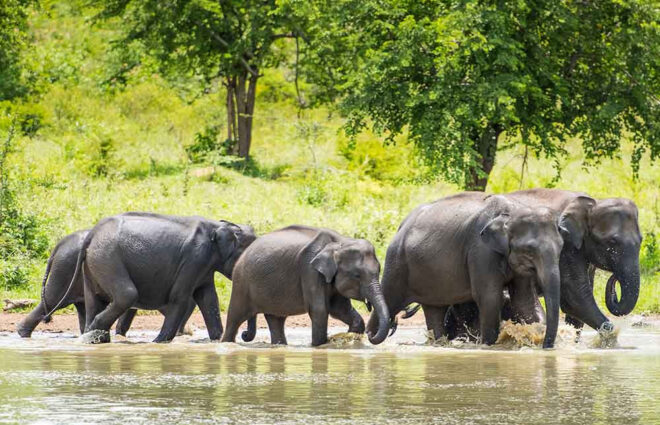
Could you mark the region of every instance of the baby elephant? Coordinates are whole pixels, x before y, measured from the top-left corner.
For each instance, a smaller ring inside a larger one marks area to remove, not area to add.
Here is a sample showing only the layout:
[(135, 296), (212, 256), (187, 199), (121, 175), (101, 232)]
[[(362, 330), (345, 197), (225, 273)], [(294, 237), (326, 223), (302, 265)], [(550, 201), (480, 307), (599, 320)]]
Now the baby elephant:
[(287, 227), (260, 237), (247, 248), (236, 264), (233, 273), (233, 284), (226, 331), (222, 338), (222, 342), (234, 342), (239, 325), (250, 319), (250, 328), (254, 328), (255, 314), (264, 313), (271, 333), (271, 344), (286, 344), (284, 325), (287, 316), (309, 313), (312, 323), (312, 345), (317, 346), (327, 342), (327, 326), (329, 314), (347, 323), (357, 321), (349, 299), (364, 300), (373, 305), (381, 319), (376, 334), (367, 334), (371, 343), (379, 345), (386, 337), (390, 326), (388, 310), (381, 292), (379, 281), (380, 266), (371, 243), (365, 240), (345, 237), (331, 230), (297, 225)]

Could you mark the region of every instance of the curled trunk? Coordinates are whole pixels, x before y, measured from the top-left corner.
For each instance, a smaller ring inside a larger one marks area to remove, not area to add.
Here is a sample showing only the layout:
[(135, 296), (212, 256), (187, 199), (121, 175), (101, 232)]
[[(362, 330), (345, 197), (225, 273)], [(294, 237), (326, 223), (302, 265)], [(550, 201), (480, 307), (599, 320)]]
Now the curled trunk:
[(390, 317), (388, 308), (381, 290), (380, 284), (374, 282), (367, 287), (366, 296), (367, 300), (373, 305), (374, 311), (372, 314), (372, 321), (375, 314), (378, 319), (378, 325), (377, 332), (373, 335), (373, 329), (368, 329), (367, 334), (370, 342), (375, 345), (382, 343), (387, 336), (390, 325)]
[[(616, 316), (620, 316), (628, 314), (633, 310), (639, 297), (640, 282), (639, 265), (631, 269), (627, 269), (621, 272), (616, 272), (612, 274), (608, 281), (606, 286), (605, 297), (606, 304), (609, 311)], [(621, 284), (621, 298), (618, 299), (615, 286), (617, 281)]]

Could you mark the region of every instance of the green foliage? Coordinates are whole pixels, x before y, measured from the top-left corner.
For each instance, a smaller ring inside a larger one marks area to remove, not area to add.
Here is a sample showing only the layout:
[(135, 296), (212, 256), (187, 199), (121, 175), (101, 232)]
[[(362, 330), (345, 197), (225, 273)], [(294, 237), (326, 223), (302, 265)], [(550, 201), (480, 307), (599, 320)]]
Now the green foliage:
[(225, 156), (230, 154), (234, 148), (235, 142), (230, 139), (225, 139), (223, 142), (219, 141), (219, 136), (223, 126), (215, 125), (209, 125), (204, 128), (204, 130), (195, 134), (194, 143), (185, 147), (186, 154), (192, 163), (200, 163), (205, 161), (210, 153), (222, 155)]
[(28, 6), (34, 1), (30, 0), (3, 0), (0, 4), (0, 101), (25, 94), (26, 89), (21, 73), (21, 55), (26, 43), (27, 35), (27, 26)]
[(568, 138), (581, 138), (586, 162), (592, 162), (617, 154), (625, 134), (635, 143), (630, 166), (636, 175), (644, 151), (654, 160), (660, 153), (660, 10), (644, 0), (586, 2), (523, 0), (508, 2), (422, 2), (407, 0), (344, 1), (338, 2), (316, 2), (314, 21), (310, 28), (310, 56), (306, 62), (308, 78), (340, 96), (342, 109), (349, 117), (348, 132), (354, 136), (368, 126), (390, 137), (407, 132), (434, 171), (450, 181), (469, 185), (488, 175), (498, 142), (525, 144), (537, 155), (553, 158), (563, 155)]
[(652, 231), (644, 235), (644, 238), (641, 250), (640, 259), (640, 266), (643, 273), (656, 273), (660, 272), (660, 245), (658, 242), (655, 232)]
[(0, 148), (0, 241), (0, 285), (10, 289), (16, 289), (26, 284), (28, 275), (28, 262), (31, 260), (44, 258), (48, 248), (49, 241), (38, 218), (33, 215), (24, 213), (20, 208), (11, 184), (8, 167), (8, 157), (12, 150), (12, 140), (14, 136), (14, 122), (7, 133), (3, 144)]

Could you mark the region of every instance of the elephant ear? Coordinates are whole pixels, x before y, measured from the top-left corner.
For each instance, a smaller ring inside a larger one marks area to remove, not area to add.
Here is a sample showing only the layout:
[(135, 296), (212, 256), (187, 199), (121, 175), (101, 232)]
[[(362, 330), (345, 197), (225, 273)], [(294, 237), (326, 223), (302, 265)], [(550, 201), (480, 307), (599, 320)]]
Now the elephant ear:
[(510, 218), (510, 214), (501, 214), (496, 217), (487, 223), (481, 231), (480, 234), (482, 241), (492, 249), (501, 254), (506, 256), (509, 252), (509, 239), (507, 229), (507, 224)]
[(339, 243), (328, 243), (311, 261), (312, 267), (324, 276), (326, 284), (332, 283), (338, 268), (335, 256), (336, 252), (339, 247)]
[(241, 229), (231, 223), (223, 221), (216, 229), (211, 236), (211, 240), (216, 244), (220, 253), (222, 260), (225, 261), (229, 259), (236, 249), (238, 245), (238, 235), (241, 231)]
[(588, 229), (588, 220), (589, 214), (596, 202), (593, 198), (586, 196), (579, 196), (568, 204), (560, 216), (558, 226), (563, 238), (568, 241), (577, 249), (581, 248), (586, 233)]

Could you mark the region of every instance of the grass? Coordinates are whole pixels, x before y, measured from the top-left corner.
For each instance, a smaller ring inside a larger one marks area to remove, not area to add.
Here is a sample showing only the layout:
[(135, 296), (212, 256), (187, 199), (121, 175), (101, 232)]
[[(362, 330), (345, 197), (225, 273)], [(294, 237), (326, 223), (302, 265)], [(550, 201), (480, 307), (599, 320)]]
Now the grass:
[[(430, 179), (424, 166), (416, 159), (413, 147), (402, 137), (396, 145), (385, 147), (375, 135), (363, 133), (354, 147), (339, 131), (343, 121), (326, 109), (307, 110), (300, 118), (291, 101), (269, 102), (265, 94), (288, 76), (278, 71), (267, 73), (259, 89), (251, 163), (243, 164), (212, 156), (202, 163), (190, 164), (185, 149), (207, 126), (222, 123), (224, 108), (223, 92), (216, 90), (194, 97), (151, 73), (136, 72), (123, 90), (108, 89), (97, 82), (103, 79), (102, 61), (107, 53), (111, 28), (90, 28), (82, 17), (61, 6), (52, 6), (49, 13), (38, 13), (31, 19), (37, 45), (34, 52), (62, 74), (44, 87), (42, 94), (19, 107), (39, 114), (40, 126), (31, 136), (20, 137), (10, 158), (11, 174), (22, 210), (39, 217), (52, 245), (67, 233), (91, 226), (102, 217), (126, 211), (139, 210), (183, 215), (194, 214), (251, 224), (261, 234), (295, 222), (333, 228), (349, 236), (366, 238), (373, 242), (382, 263), (386, 247), (406, 213), (419, 204), (459, 191), (459, 187)], [(623, 196), (633, 199), (639, 207), (642, 232), (660, 234), (660, 164), (642, 163), (639, 180), (633, 180), (629, 160), (632, 145), (626, 141), (621, 155), (586, 169), (577, 139), (568, 145), (568, 156), (560, 162), (562, 172), (556, 187), (588, 192), (595, 197)], [(531, 156), (521, 185), (522, 147), (500, 152), (488, 186), (489, 193), (552, 185), (555, 173), (552, 161)], [(46, 258), (36, 258), (21, 265), (28, 271), (28, 283), (20, 288), (0, 288), (0, 298), (38, 298)], [(660, 273), (651, 271), (642, 275), (642, 291), (635, 312), (660, 312)], [(218, 278), (217, 284), (223, 310), (229, 301), (230, 283)], [(599, 277), (595, 290), (598, 302), (604, 305), (604, 278)], [(72, 61), (74, 68), (88, 71), (77, 73), (62, 64)], [(7, 265), (0, 264), (1, 273), (7, 273)], [(87, 52), (78, 56), (71, 54), (72, 50)]]

